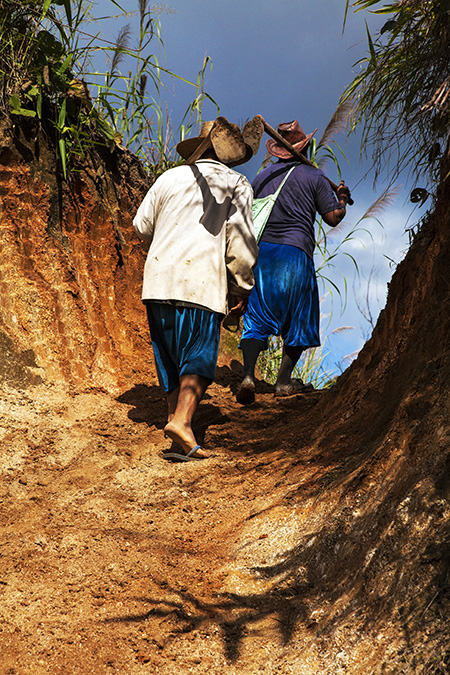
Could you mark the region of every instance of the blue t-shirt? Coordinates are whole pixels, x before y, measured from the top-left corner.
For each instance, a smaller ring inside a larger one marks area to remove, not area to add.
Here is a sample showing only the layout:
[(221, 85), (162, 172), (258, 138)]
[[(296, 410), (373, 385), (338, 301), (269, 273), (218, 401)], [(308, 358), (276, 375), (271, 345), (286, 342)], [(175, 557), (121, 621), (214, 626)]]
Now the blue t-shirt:
[[(278, 244), (286, 244), (298, 247), (306, 253), (309, 257), (313, 258), (315, 243), (314, 223), (317, 211), (320, 215), (339, 209), (339, 204), (324, 173), (319, 169), (303, 164), (297, 164), (282, 189), (274, 205), (260, 241)], [(295, 160), (279, 160), (258, 174), (252, 184), (255, 198), (265, 197), (276, 192), (284, 177), (291, 167), (296, 164)]]

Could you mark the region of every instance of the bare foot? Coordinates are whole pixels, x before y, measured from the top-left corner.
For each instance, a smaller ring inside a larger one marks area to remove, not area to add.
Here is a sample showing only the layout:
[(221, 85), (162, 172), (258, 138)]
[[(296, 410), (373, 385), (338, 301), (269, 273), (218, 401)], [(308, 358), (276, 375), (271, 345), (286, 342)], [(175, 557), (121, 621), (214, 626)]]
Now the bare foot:
[[(185, 455), (187, 455), (197, 444), (197, 442), (191, 428), (189, 427), (179, 426), (171, 420), (164, 428), (164, 432), (172, 441), (181, 446)], [(204, 459), (211, 457), (212, 453), (201, 448), (200, 448), (191, 456)]]

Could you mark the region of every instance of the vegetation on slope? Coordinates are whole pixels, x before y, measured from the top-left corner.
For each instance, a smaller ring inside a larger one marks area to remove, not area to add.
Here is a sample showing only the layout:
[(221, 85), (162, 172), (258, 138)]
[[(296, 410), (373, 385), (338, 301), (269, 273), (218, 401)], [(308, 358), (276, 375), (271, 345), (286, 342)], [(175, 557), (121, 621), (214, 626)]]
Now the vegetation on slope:
[[(376, 175), (387, 172), (394, 181), (403, 170), (409, 170), (416, 179), (423, 178), (427, 187), (435, 191), (439, 177), (440, 162), (448, 142), (450, 123), (450, 0), (397, 0), (388, 4), (375, 0), (356, 0), (351, 6), (356, 11), (367, 10), (387, 17), (387, 21), (375, 36), (368, 35), (368, 54), (358, 64), (361, 70), (344, 94), (344, 100), (350, 98), (355, 106), (352, 123), (354, 129), (363, 124), (362, 146), (371, 151)], [(412, 201), (424, 201), (428, 192), (418, 189), (412, 193)], [(351, 3), (347, 0), (346, 12)]]
[[(129, 23), (122, 26), (115, 41), (106, 40), (101, 30), (95, 30), (102, 20), (92, 17), (93, 1), (74, 2), (70, 0), (0, 0), (0, 115), (34, 118), (57, 143), (64, 178), (76, 160), (82, 159), (88, 149), (97, 144), (106, 144), (113, 150), (115, 144), (123, 144), (142, 159), (152, 175), (156, 176), (173, 164), (173, 136), (169, 120), (165, 119), (160, 101), (161, 73), (165, 72), (176, 78), (175, 74), (161, 67), (157, 55), (150, 50), (150, 45), (162, 46), (158, 22), (147, 0), (139, 0), (136, 4), (139, 17), (139, 33), (136, 45), (132, 46), (132, 33)], [(206, 95), (203, 90), (204, 75), (210, 60), (206, 57), (196, 82), (191, 82), (195, 95), (176, 133), (181, 137), (200, 119), (202, 103)], [(112, 9), (125, 19), (130, 11), (114, 0), (110, 0)], [(99, 53), (107, 59), (104, 73), (98, 71)], [(120, 70), (125, 63), (126, 74)]]

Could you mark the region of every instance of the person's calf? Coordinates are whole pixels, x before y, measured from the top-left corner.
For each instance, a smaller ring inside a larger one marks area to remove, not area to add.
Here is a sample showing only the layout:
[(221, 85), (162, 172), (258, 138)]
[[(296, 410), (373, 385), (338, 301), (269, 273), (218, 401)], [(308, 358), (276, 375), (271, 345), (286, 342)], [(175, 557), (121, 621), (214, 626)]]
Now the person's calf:
[(283, 351), (282, 358), (275, 385), (288, 385), (291, 381), (292, 373), (303, 351), (303, 347), (294, 347), (287, 345), (283, 345)]
[(169, 422), (173, 419), (177, 405), (178, 401), (179, 387), (178, 387), (166, 393), (166, 398), (168, 409), (168, 414), (167, 421)]
[(242, 339), (240, 346), (243, 353), (243, 378), (238, 388), (236, 396), (236, 400), (240, 403), (244, 405), (253, 403), (255, 399), (255, 393), (256, 389), (255, 380), (255, 369), (258, 356), (264, 350), (266, 346), (264, 341), (254, 338)]
[(259, 355), (266, 347), (265, 342), (255, 338), (242, 339), (240, 345), (243, 355), (243, 377), (245, 378), (248, 376), (254, 380), (256, 363)]
[[(176, 407), (168, 422), (164, 428), (165, 435), (180, 446), (185, 454), (189, 453), (197, 444), (196, 438), (192, 429), (192, 419), (203, 396), (209, 384), (209, 380), (201, 376), (193, 374), (188, 374), (180, 376), (180, 384), (177, 397)], [(169, 413), (171, 412), (169, 405)]]

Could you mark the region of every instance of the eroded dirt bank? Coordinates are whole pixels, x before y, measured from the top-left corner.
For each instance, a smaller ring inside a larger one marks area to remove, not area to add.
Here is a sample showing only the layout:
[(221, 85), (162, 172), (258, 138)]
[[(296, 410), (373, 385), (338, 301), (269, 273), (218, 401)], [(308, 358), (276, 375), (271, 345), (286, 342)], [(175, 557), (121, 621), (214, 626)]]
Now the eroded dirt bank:
[(98, 151), (91, 150), (67, 182), (62, 179), (62, 171), (46, 131), (32, 121), (12, 125), (1, 119), (0, 128), (0, 335), (0, 379), (14, 383), (65, 382), (77, 391), (95, 387), (114, 392), (136, 380), (152, 378), (153, 372), (140, 296), (142, 269), (145, 253), (133, 230), (132, 219), (151, 182), (136, 157), (124, 149), (116, 148), (113, 153), (99, 145)]
[[(388, 303), (368, 344), (332, 390), (278, 400), (262, 384), (256, 404), (245, 409), (235, 403), (233, 392), (241, 371), (228, 350), (222, 352), (216, 380), (201, 405), (196, 424), (199, 440), (217, 454), (211, 461), (171, 466), (161, 456), (171, 443), (164, 438), (165, 401), (156, 383), (138, 301), (131, 292), (140, 254), (130, 238), (130, 270), (126, 258), (114, 268), (128, 290), (105, 311), (99, 275), (92, 305), (83, 296), (90, 283), (83, 260), (94, 259), (95, 222), (74, 218), (74, 235), (64, 255), (70, 265), (72, 247), (79, 242), (73, 286), (52, 296), (36, 242), (22, 251), (19, 266), (4, 265), (4, 282), (21, 277), (13, 292), (17, 331), (2, 297), (0, 463), (0, 672), (8, 675), (114, 673), (207, 673), (303, 675), (429, 673), (449, 672), (450, 565), (450, 369), (449, 194), (442, 188), (435, 215), (430, 217), (391, 282)], [(31, 305), (37, 289), (48, 299), (44, 308), (60, 307), (59, 319), (33, 349)], [(3, 243), (14, 257), (19, 254), (17, 234), (26, 230), (2, 201)], [(96, 333), (92, 349), (85, 349), (94, 326), (108, 326), (116, 308), (118, 318), (113, 342)], [(100, 271), (119, 255), (108, 230), (97, 246), (105, 245)], [(88, 377), (77, 376), (70, 357), (79, 343)], [(62, 256), (62, 243), (38, 221), (49, 249)], [(8, 180), (18, 171), (5, 149), (1, 155)], [(33, 210), (27, 205), (27, 226), (34, 227)], [(74, 333), (72, 319), (78, 312), (83, 319)]]

